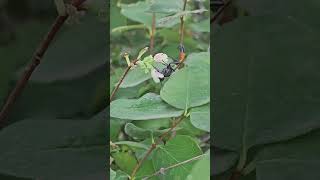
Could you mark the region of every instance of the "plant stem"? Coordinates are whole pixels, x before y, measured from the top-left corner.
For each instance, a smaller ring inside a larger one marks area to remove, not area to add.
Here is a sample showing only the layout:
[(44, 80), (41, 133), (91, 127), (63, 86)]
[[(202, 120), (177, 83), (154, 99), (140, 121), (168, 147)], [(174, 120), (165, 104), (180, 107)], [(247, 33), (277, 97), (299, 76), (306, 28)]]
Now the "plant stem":
[(187, 160), (180, 162), (176, 164), (174, 164), (165, 168), (162, 168), (153, 174), (149, 176), (142, 179), (143, 180), (147, 180), (154, 176), (158, 176), (156, 175), (162, 174), (166, 171), (171, 169), (185, 164), (196, 160), (200, 159), (204, 156), (206, 155), (204, 154), (197, 156)]
[[(184, 16), (181, 16), (180, 19), (180, 45), (183, 45), (184, 37)], [(185, 11), (187, 2), (187, 0), (184, 0), (183, 9), (183, 11)]]
[(230, 5), (232, 0), (229, 0), (218, 10), (210, 21), (210, 24), (215, 22), (222, 13), (226, 8), (227, 7)]
[(157, 14), (153, 13), (152, 18), (152, 24), (150, 36), (150, 45), (149, 50), (151, 55), (153, 55), (154, 43), (154, 39), (156, 27), (156, 15)]
[[(7, 125), (7, 121), (6, 119), (12, 106), (17, 98), (22, 92), (33, 72), (40, 63), (44, 55), (52, 41), (68, 17), (68, 15), (64, 15), (66, 16), (58, 16), (54, 22), (50, 30), (45, 37), (43, 41), (40, 42), (40, 44), (34, 53), (32, 57), (31, 62), (25, 69), (21, 77), (16, 84), (14, 88), (10, 93), (0, 113), (0, 129), (6, 126)], [(74, 0), (72, 3), (73, 7), (80, 8), (81, 4), (85, 2), (85, 0)]]
[(139, 59), (137, 59), (133, 61), (130, 65), (131, 66), (128, 66), (118, 82), (115, 88), (112, 92), (110, 97), (110, 101), (109, 103), (111, 102), (119, 88), (124, 79), (127, 75), (133, 64), (134, 66)]
[(135, 167), (130, 177), (132, 178), (130, 179), (134, 178), (137, 172), (143, 163), (149, 156), (152, 152), (157, 146), (159, 144), (163, 141), (164, 138), (168, 136), (170, 132), (172, 132), (175, 127), (179, 124), (181, 123), (185, 116), (181, 115), (171, 127), (168, 131), (164, 132), (160, 137), (155, 143), (153, 143), (147, 152), (144, 156), (138, 163)]

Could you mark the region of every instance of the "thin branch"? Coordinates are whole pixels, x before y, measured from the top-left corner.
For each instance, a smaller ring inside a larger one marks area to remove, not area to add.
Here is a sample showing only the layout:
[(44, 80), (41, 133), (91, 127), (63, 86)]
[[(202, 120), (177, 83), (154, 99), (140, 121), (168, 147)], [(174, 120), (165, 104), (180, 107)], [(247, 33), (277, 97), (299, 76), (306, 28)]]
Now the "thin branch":
[(111, 102), (119, 88), (124, 79), (127, 75), (132, 66), (136, 64), (136, 62), (140, 59), (137, 59), (133, 61), (130, 65), (131, 66), (128, 66), (118, 82), (115, 88), (112, 92), (110, 98), (110, 102)]
[[(39, 45), (32, 57), (31, 59), (31, 63), (26, 67), (21, 77), (16, 84), (14, 88), (10, 93), (0, 113), (0, 129), (6, 126), (7, 125), (7, 121), (6, 119), (15, 101), (22, 92), (33, 72), (40, 63), (43, 57), (49, 46), (59, 30), (60, 30), (62, 26), (67, 19), (68, 15), (64, 16), (58, 16), (54, 22), (50, 30), (47, 34), (44, 39)], [(73, 0), (72, 5), (78, 9), (85, 1), (86, 0)]]
[(210, 21), (210, 24), (215, 22), (225, 9), (230, 5), (232, 0), (228, 0), (221, 8), (218, 9), (220, 10), (218, 10)]
[(165, 168), (160, 168), (160, 170), (159, 170), (153, 174), (149, 176), (142, 179), (143, 180), (147, 180), (151, 178), (160, 174), (164, 174), (167, 171), (176, 167), (189, 163), (189, 162), (193, 162), (193, 161), (201, 159), (202, 157), (206, 155), (207, 154), (204, 154), (197, 156), (187, 160), (180, 162), (176, 164), (174, 164)]
[(132, 178), (130, 179), (134, 178), (137, 172), (143, 163), (149, 156), (152, 152), (157, 146), (158, 145), (164, 140), (164, 138), (168, 136), (170, 132), (172, 132), (177, 125), (180, 124), (185, 117), (184, 115), (181, 115), (176, 122), (174, 122), (170, 129), (161, 135), (159, 139), (155, 143), (154, 142), (148, 150), (146, 154), (144, 156), (138, 163), (135, 167), (130, 177)]
[(154, 44), (154, 39), (156, 27), (156, 13), (153, 13), (152, 18), (152, 24), (150, 36), (150, 48), (149, 46), (150, 54), (154, 55), (153, 54)]
[[(184, 16), (181, 16), (180, 19), (180, 45), (183, 45), (184, 39)], [(185, 11), (187, 2), (187, 0), (184, 0), (183, 9), (183, 11)]]

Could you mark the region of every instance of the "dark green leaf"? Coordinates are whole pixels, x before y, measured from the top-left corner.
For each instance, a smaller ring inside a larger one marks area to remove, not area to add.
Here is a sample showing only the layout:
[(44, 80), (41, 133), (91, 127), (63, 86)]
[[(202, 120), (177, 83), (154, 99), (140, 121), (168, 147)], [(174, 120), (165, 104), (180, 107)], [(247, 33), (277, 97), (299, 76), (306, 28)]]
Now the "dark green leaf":
[(309, 31), (304, 25), (287, 18), (259, 17), (245, 17), (224, 26), (215, 34), (215, 43), (214, 52), (215, 56), (214, 69), (215, 74), (214, 79), (215, 85), (214, 96), (214, 125), (215, 139), (214, 144), (220, 147), (239, 151), (241, 147), (246, 150), (255, 145), (277, 142), (293, 138), (320, 127), (320, 122), (317, 118), (320, 114), (320, 86), (316, 82), (320, 80), (319, 68), (320, 64), (318, 60), (319, 52), (315, 47), (320, 42), (319, 33)]
[(99, 178), (103, 178), (105, 171), (104, 164), (105, 166), (106, 137), (105, 128), (100, 128), (105, 126), (105, 120), (68, 120), (64, 119), (42, 120), (30, 120), (21, 121), (3, 129), (0, 133), (0, 142), (2, 146), (0, 150), (0, 172), (3, 173), (23, 177), (50, 179), (69, 179), (73, 177), (86, 176), (90, 174), (99, 176)]
[(118, 99), (112, 102), (110, 106), (111, 107), (110, 112), (111, 117), (120, 118), (120, 119), (141, 120), (148, 120), (155, 119), (172, 117), (176, 117), (180, 116), (183, 112), (184, 111), (176, 109), (172, 107), (171, 107), (161, 100), (160, 96), (156, 94), (152, 93), (148, 93), (139, 99)]

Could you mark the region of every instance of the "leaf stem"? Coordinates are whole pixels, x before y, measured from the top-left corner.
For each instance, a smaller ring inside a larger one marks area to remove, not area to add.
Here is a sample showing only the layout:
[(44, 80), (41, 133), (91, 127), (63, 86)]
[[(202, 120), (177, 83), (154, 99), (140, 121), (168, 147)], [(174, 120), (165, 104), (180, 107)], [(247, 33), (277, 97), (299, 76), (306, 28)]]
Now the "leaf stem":
[[(60, 30), (62, 26), (69, 16), (67, 15), (63, 16), (58, 16), (52, 25), (49, 31), (45, 37), (43, 41), (41, 41), (38, 47), (34, 53), (31, 59), (31, 63), (26, 67), (21, 77), (16, 84), (14, 88), (10, 93), (0, 113), (0, 129), (6, 126), (8, 122), (7, 121), (6, 119), (15, 101), (22, 92), (24, 88), (27, 84), (33, 72), (39, 64), (40, 64), (43, 57), (49, 46), (59, 30)], [(75, 0), (73, 1), (72, 2), (72, 6), (76, 7), (78, 10), (84, 1), (86, 0)]]
[(156, 13), (153, 13), (152, 18), (152, 24), (150, 36), (150, 47), (149, 51), (150, 49), (150, 54), (153, 55), (154, 43), (154, 39), (156, 27)]
[(190, 159), (180, 162), (176, 164), (174, 164), (165, 168), (160, 168), (160, 170), (159, 170), (153, 174), (149, 176), (142, 179), (143, 180), (147, 180), (153, 177), (154, 176), (156, 176), (160, 174), (163, 174), (164, 172), (176, 167), (180, 166), (193, 161), (201, 159), (202, 157), (206, 155), (207, 154), (201, 154), (203, 155), (196, 156)]
[[(183, 14), (180, 18), (180, 45), (183, 45), (184, 37), (184, 18)], [(187, 2), (187, 0), (184, 0), (183, 9), (183, 11), (185, 11)]]
[(168, 136), (170, 132), (172, 132), (177, 125), (180, 124), (185, 117), (186, 116), (181, 115), (173, 124), (169, 130), (163, 133), (157, 141), (151, 145), (147, 152), (144, 156), (138, 163), (133, 170), (130, 177), (131, 177), (132, 180), (135, 176), (137, 172), (145, 160), (147, 159), (154, 149), (156, 149), (157, 145), (159, 145), (164, 139), (164, 138)]

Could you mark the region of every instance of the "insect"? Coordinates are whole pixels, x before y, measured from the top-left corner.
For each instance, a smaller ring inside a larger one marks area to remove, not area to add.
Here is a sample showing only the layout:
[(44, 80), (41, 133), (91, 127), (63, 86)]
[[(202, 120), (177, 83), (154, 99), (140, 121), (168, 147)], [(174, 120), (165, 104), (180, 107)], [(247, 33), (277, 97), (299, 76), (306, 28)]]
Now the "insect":
[(179, 45), (179, 60), (172, 58), (173, 62), (167, 63), (167, 55), (166, 55), (162, 53), (157, 54), (154, 58), (157, 59), (156, 61), (166, 66), (161, 70), (153, 66), (155, 71), (154, 73), (153, 71), (153, 76), (155, 81), (159, 81), (160, 79), (160, 82), (164, 80), (166, 77), (170, 77), (172, 73), (174, 73), (177, 68), (182, 64), (185, 59), (185, 50), (183, 45)]
[(181, 43), (178, 48), (179, 48), (179, 62), (182, 63), (185, 59), (186, 54), (185, 53), (185, 49), (183, 45)]

